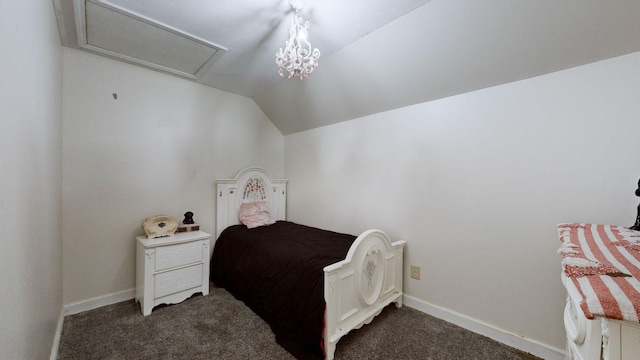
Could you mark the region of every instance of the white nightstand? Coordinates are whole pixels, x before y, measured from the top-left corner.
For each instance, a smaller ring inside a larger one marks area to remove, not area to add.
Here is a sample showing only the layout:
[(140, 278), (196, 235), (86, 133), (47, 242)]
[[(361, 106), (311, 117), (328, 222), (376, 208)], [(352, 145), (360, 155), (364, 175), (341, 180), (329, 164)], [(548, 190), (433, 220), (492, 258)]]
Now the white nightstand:
[(151, 239), (144, 236), (137, 236), (136, 267), (136, 301), (140, 303), (143, 315), (148, 316), (154, 307), (160, 304), (175, 304), (185, 300), (194, 294), (200, 292), (204, 295), (209, 294), (209, 252), (211, 235), (202, 231), (194, 231), (190, 232), (177, 233), (173, 236)]

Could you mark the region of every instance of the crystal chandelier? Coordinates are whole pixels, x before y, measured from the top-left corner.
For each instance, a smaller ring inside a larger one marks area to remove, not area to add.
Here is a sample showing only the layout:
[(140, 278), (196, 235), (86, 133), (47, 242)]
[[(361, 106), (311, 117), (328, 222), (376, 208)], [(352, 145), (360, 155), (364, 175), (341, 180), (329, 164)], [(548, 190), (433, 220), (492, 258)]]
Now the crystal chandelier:
[(298, 14), (298, 9), (294, 8), (295, 12), (289, 32), (289, 38), (285, 43), (285, 48), (280, 48), (276, 55), (276, 63), (278, 66), (278, 73), (283, 77), (286, 71), (289, 78), (300, 75), (300, 79), (309, 78), (314, 69), (318, 66), (318, 60), (320, 56), (320, 51), (316, 48), (312, 49), (311, 45), (307, 39), (308, 33), (307, 29), (310, 27), (310, 23), (302, 19)]

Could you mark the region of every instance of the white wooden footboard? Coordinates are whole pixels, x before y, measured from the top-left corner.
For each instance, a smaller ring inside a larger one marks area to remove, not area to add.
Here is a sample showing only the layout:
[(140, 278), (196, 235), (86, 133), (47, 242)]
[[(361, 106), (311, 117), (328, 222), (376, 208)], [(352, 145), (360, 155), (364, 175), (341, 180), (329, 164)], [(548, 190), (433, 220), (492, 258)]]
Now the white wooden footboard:
[(361, 234), (354, 242), (344, 260), (324, 268), (324, 295), (326, 303), (324, 342), (327, 360), (333, 360), (337, 342), (350, 331), (369, 323), (390, 303), (395, 302), (398, 307), (402, 307), (403, 283), (403, 248), (406, 241), (391, 242), (385, 233), (379, 230), (368, 230)]

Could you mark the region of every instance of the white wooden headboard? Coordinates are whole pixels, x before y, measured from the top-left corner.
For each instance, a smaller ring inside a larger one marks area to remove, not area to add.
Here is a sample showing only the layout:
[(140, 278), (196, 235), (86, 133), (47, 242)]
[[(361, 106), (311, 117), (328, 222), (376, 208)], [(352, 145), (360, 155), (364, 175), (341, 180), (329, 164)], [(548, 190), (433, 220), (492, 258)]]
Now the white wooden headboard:
[(270, 214), (274, 220), (286, 220), (286, 191), (287, 179), (273, 179), (270, 173), (265, 169), (258, 167), (249, 167), (239, 172), (234, 179), (218, 179), (216, 182), (217, 186), (216, 201), (217, 205), (216, 210), (216, 240), (224, 229), (232, 225), (240, 224), (238, 217), (238, 213), (240, 206), (243, 202), (264, 201), (268, 201)]

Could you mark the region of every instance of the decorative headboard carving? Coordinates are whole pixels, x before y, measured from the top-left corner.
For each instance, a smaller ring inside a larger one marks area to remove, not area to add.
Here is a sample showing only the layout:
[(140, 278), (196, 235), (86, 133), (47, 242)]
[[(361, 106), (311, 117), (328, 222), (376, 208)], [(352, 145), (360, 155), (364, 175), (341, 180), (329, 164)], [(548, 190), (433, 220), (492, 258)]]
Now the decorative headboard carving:
[(249, 179), (245, 185), (243, 193), (243, 202), (247, 202), (266, 201), (267, 199), (264, 182), (261, 177), (259, 177)]
[(270, 216), (275, 220), (286, 220), (286, 189), (287, 179), (274, 179), (268, 171), (259, 167), (250, 167), (241, 171), (232, 179), (218, 179), (216, 182), (217, 186), (216, 199), (216, 239), (224, 229), (231, 225), (240, 224), (238, 217), (238, 212), (242, 202), (267, 201), (269, 205)]

